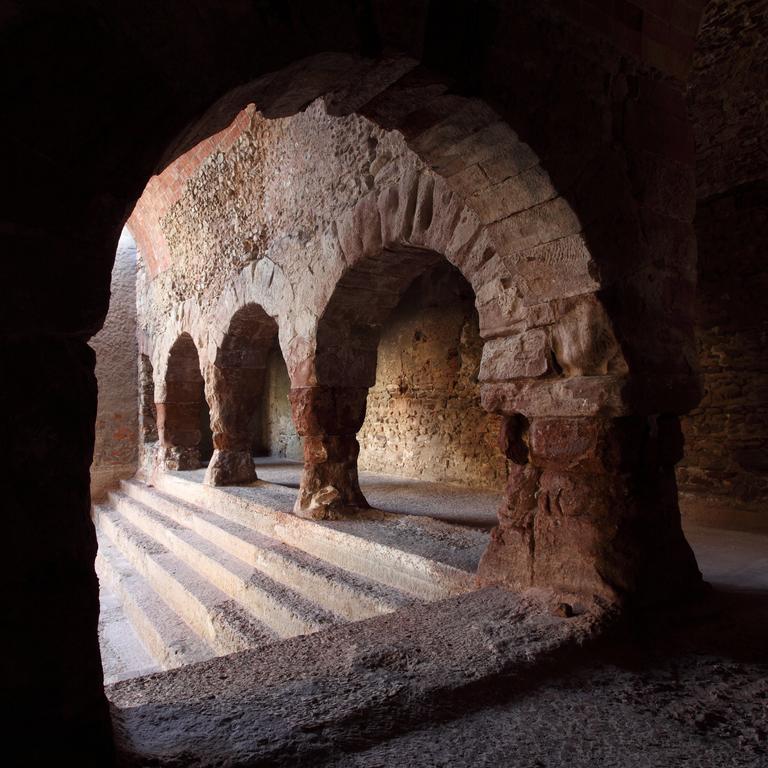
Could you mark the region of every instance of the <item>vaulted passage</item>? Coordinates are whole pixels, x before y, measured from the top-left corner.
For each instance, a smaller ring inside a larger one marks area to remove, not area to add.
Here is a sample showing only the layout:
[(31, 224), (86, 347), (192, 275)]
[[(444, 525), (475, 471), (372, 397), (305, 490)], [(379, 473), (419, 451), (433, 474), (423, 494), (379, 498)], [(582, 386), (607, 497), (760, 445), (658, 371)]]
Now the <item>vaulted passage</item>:
[(274, 352), (278, 326), (259, 305), (249, 304), (237, 311), (232, 318), (213, 365), (208, 369), (206, 386), (212, 405), (211, 421), (215, 451), (206, 475), (206, 482), (212, 485), (247, 483), (256, 479), (252, 456), (255, 442), (259, 439), (259, 416), (263, 413), (265, 397), (268, 393), (270, 352)]
[(766, 538), (764, 232), (766, 228), (766, 17), (763, 0), (629, 0), (622, 3), (466, 0), (117, 3), (71, 1), (64, 14), (48, 3), (12, 3), (0, 13), (4, 167), (2, 241), (3, 447), (4, 574), (4, 765), (141, 765), (516, 766), (762, 765), (765, 756)]
[(485, 411), (480, 404), (479, 373), (482, 349), (474, 292), (458, 270), (441, 260), (411, 283), (383, 324), (378, 345), (375, 383), (368, 391), (365, 421), (358, 434), (360, 446), (359, 464), (361, 469), (415, 479), (452, 483), (468, 487), (502, 490), (506, 481), (506, 458), (497, 446), (503, 419)]
[(205, 385), (200, 369), (198, 350), (189, 334), (183, 333), (171, 347), (168, 357), (164, 399), (156, 404), (159, 440), (162, 446), (165, 468), (172, 470), (196, 469), (210, 460), (213, 450), (209, 410), (205, 395)]

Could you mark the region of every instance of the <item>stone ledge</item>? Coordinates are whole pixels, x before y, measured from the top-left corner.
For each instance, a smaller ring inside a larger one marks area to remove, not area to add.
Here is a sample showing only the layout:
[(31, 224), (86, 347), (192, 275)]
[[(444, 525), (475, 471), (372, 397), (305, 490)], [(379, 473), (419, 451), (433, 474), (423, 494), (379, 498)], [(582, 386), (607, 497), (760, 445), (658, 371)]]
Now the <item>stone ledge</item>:
[(534, 599), (492, 588), (270, 645), (255, 652), (238, 653), (179, 669), (115, 684), (107, 689), (124, 755), (124, 765), (180, 765), (209, 766), (223, 764), (313, 764), (336, 751), (376, 744), (413, 726), (438, 719), (450, 711), (461, 712), (481, 700), (524, 687), (526, 679), (596, 635), (601, 623), (600, 615), (584, 612), (571, 619), (557, 617)]

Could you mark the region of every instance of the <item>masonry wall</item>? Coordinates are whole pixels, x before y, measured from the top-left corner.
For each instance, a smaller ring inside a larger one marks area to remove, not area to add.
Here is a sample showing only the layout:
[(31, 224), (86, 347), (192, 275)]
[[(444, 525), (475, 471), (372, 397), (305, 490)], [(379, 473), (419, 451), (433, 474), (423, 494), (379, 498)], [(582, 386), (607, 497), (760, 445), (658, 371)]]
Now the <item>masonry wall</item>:
[(361, 469), (427, 480), (452, 482), (475, 487), (502, 488), (506, 478), (506, 461), (498, 446), (502, 417), (481, 409), (478, 379), (482, 347), (471, 289), (456, 271), (441, 266), (425, 275), (407, 292), (383, 329), (378, 351), (376, 384), (369, 390), (365, 422), (358, 436), (361, 447), (359, 465)]
[(136, 244), (126, 228), (121, 235), (112, 272), (110, 307), (102, 330), (94, 336), (90, 343), (96, 354), (96, 376), (98, 384), (98, 400), (94, 454), (91, 470), (91, 491), (93, 499), (98, 500), (122, 478), (130, 477), (136, 472), (138, 460), (138, 351), (136, 336)]
[(696, 140), (698, 201), (695, 222), (698, 247), (697, 335), (704, 396), (699, 406), (683, 422), (687, 451), (678, 473), (681, 489), (697, 503), (685, 505), (689, 511), (725, 522), (734, 517), (768, 525), (768, 353), (768, 270), (765, 265), (768, 236), (768, 21), (764, 4), (750, 0), (710, 0), (703, 19), (687, 97)]
[(702, 201), (697, 212), (697, 230), (699, 246), (699, 315), (698, 336), (704, 393), (700, 406), (685, 420), (686, 455), (679, 471), (681, 486), (685, 491), (721, 499), (730, 506), (740, 504), (765, 513), (765, 502), (768, 497), (768, 304), (768, 270), (766, 266), (766, 244), (768, 240), (768, 182), (745, 184)]

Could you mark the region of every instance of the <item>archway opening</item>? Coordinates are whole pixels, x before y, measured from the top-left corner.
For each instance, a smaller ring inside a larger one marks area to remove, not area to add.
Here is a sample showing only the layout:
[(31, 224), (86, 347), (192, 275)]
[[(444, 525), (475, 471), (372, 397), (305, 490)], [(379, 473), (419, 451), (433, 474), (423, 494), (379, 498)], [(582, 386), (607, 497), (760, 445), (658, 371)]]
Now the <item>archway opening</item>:
[(154, 370), (148, 354), (140, 353), (138, 364), (139, 388), (139, 431), (142, 445), (153, 444), (158, 441), (157, 418), (157, 409), (155, 401)]
[[(506, 481), (507, 460), (497, 445), (503, 418), (481, 408), (478, 378), (482, 349), (474, 291), (459, 269), (442, 256), (426, 249), (402, 248), (363, 258), (341, 277), (320, 320), (317, 335), (316, 370), (319, 384), (315, 401), (294, 393), (294, 407), (298, 425), (303, 426), (309, 446), (296, 512), (316, 517), (332, 516), (370, 505), (391, 512), (418, 514), (486, 527), (495, 525), (498, 502)], [(315, 454), (331, 458), (315, 465), (309, 458)], [(339, 496), (329, 499), (328, 486), (336, 487)], [(320, 434), (312, 435), (305, 428), (318, 424)], [(330, 449), (318, 452), (315, 442), (327, 443)]]
[(205, 395), (205, 387), (196, 346), (189, 333), (182, 333), (170, 349), (165, 383), (166, 383), (165, 401), (157, 404), (158, 430), (164, 453), (165, 468), (172, 470), (192, 470), (208, 463), (213, 452), (213, 446), (209, 408)]
[(502, 418), (481, 409), (478, 379), (482, 344), (473, 290), (460, 271), (442, 259), (413, 281), (383, 324), (377, 351), (376, 379), (368, 394), (365, 420), (359, 434), (361, 469), (415, 479), (452, 483), (481, 488), (501, 488), (506, 476), (506, 460), (497, 447)]
[(206, 476), (206, 481), (213, 486), (247, 483), (256, 479), (253, 457), (296, 457), (300, 451), (300, 444), (291, 420), (288, 394), (290, 387), (287, 368), (279, 346), (277, 322), (260, 305), (249, 303), (234, 314), (218, 350), (209, 385), (213, 407), (212, 422), (215, 452)]
[(263, 394), (253, 416), (252, 426), (254, 437), (252, 444), (252, 452), (258, 464), (270, 459), (274, 460), (285, 459), (292, 461), (300, 461), (302, 457), (301, 439), (298, 434), (292, 419), (289, 396), (290, 388), (290, 375), (276, 336), (267, 355), (264, 377)]

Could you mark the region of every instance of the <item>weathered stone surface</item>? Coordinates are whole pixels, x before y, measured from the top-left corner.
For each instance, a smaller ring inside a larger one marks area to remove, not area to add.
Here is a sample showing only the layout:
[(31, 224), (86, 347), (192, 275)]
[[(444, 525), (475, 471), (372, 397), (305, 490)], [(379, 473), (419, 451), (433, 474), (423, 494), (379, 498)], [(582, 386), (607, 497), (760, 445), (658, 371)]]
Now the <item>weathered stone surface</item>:
[(528, 416), (585, 416), (602, 414), (617, 416), (630, 412), (625, 395), (628, 380), (620, 376), (592, 376), (568, 378), (536, 380), (524, 380), (502, 383), (483, 383), (480, 388), (483, 407), (491, 411), (508, 414), (522, 413)]
[(225, 448), (215, 448), (207, 468), (205, 478), (206, 483), (215, 486), (245, 484), (255, 481), (257, 477), (250, 447), (244, 450), (233, 450)]
[(122, 479), (132, 476), (138, 468), (138, 415), (137, 411), (138, 393), (136, 360), (138, 355), (136, 336), (136, 246), (130, 234), (124, 229), (120, 239), (112, 273), (110, 309), (103, 328), (90, 342), (96, 354), (96, 375), (99, 386), (99, 393), (93, 462), (91, 466), (91, 493), (93, 498), (100, 499)]
[(290, 390), (290, 398), (293, 416), (298, 432), (304, 439), (304, 469), (295, 509), (296, 514), (321, 519), (329, 519), (369, 507), (360, 489), (357, 471), (357, 460), (359, 449), (356, 434), (362, 424), (365, 414), (366, 388), (342, 388), (314, 387)]
[[(479, 576), (484, 583), (501, 582), (513, 587), (552, 585), (564, 592), (593, 593), (612, 601), (629, 597), (652, 601), (672, 599), (699, 590), (701, 576), (681, 529), (673, 467), (680, 457), (682, 444), (677, 419), (665, 417), (619, 419), (592, 418), (532, 420), (529, 425), (518, 420), (516, 428), (507, 432), (508, 443), (517, 439), (518, 447), (507, 449), (528, 462), (513, 466), (505, 502), (499, 510), (499, 526), (480, 565)], [(648, 557), (651, 537), (658, 557), (651, 562)]]
[(494, 382), (541, 376), (548, 372), (549, 367), (547, 357), (548, 342), (546, 333), (541, 330), (532, 330), (519, 335), (487, 341), (484, 346), (479, 375), (482, 382)]
[(442, 262), (413, 282), (383, 327), (378, 352), (376, 383), (368, 392), (365, 420), (358, 435), (360, 446), (360, 469), (421, 479), (456, 483), (472, 487), (503, 488), (506, 476), (506, 461), (496, 444), (501, 418), (482, 409), (477, 379), (482, 347), (471, 289), (455, 269)]
[[(326, 762), (385, 735), (423, 724), (424, 717), (454, 709), (463, 712), (479, 695), (492, 697), (511, 690), (539, 672), (539, 664), (566, 657), (600, 631), (601, 616), (587, 610), (572, 619), (558, 618), (531, 598), (512, 595), (504, 590), (486, 589), (467, 595), (365, 621), (347, 624), (330, 630), (157, 675), (115, 684), (108, 690), (116, 708), (120, 731), (131, 738), (125, 745), (126, 759), (169, 766), (181, 756), (205, 767), (224, 757), (238, 763)], [(183, 726), (172, 733), (160, 724), (163, 712), (171, 712)], [(377, 729), (370, 729), (371, 718), (379, 717)], [(230, 716), (242, 724), (233, 732)], [(314, 735), (321, 726), (325, 735), (321, 740)], [(297, 680), (296, 669), (304, 670)], [(388, 715), (381, 718), (383, 705)]]
[(628, 368), (607, 313), (594, 293), (585, 296), (571, 297), (559, 300), (555, 312), (556, 319), (552, 331), (552, 346), (557, 365), (566, 376), (571, 377), (629, 373)]

